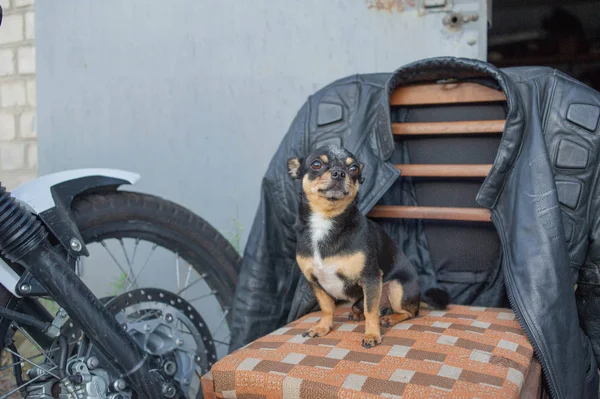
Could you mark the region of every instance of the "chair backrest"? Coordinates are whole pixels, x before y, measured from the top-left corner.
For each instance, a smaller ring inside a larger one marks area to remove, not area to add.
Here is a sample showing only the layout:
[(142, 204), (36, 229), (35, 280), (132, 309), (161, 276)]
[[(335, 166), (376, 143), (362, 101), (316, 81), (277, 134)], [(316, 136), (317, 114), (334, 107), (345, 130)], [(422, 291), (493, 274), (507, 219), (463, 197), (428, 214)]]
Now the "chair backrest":
[[(417, 106), (494, 103), (505, 102), (506, 98), (502, 92), (481, 85), (470, 83), (458, 83), (454, 84), (427, 84), (401, 87), (392, 94), (390, 101), (391, 106), (410, 107)], [(498, 135), (503, 132), (505, 120), (479, 120), (436, 122), (424, 122), (392, 123), (392, 131), (396, 138), (403, 139), (410, 136), (434, 136), (457, 135)], [(472, 208), (410, 206), (392, 206), (378, 205), (370, 212), (369, 217), (409, 218), (474, 221), (490, 222), (490, 213), (488, 209)], [(476, 177), (486, 177), (491, 169), (492, 164), (396, 164), (403, 177), (449, 177), (453, 178)]]
[(403, 161), (395, 165), (402, 173), (396, 184), (409, 183), (414, 189), (417, 204), (376, 205), (367, 216), (374, 218), (421, 219), (432, 260), (437, 272), (483, 272), (496, 265), (500, 255), (499, 239), (491, 221), (490, 210), (478, 206), (475, 197), (483, 181), (491, 169), (505, 124), (506, 110), (506, 99), (502, 91), (473, 83), (435, 83), (399, 87), (391, 96), (392, 131), (396, 140), (396, 149), (393, 159)]

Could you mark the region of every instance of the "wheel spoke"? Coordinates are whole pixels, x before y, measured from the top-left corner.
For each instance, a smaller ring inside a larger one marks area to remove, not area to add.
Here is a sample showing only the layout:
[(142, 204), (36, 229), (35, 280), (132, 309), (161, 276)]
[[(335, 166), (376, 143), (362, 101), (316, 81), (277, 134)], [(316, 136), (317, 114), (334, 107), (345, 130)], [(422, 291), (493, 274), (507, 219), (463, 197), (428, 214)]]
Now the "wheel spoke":
[[(45, 374), (42, 374), (38, 376), (21, 385), (20, 387), (17, 387), (10, 391), (0, 396), (0, 399), (7, 399), (14, 393), (15, 393), (23, 388), (28, 386), (39, 379), (46, 376)], [(57, 366), (45, 371), (49, 373), (54, 370), (58, 368), (58, 366)]]
[(177, 292), (178, 297), (179, 296), (187, 290), (199, 282), (204, 280), (205, 279), (207, 275), (205, 273), (201, 275), (200, 276), (200, 277), (193, 282)]
[(55, 366), (56, 366), (56, 362), (55, 364), (48, 356), (48, 352), (47, 352), (43, 349), (37, 343), (24, 329), (17, 325), (17, 327), (18, 331), (26, 337), (36, 348), (43, 355)]
[[(7, 347), (3, 350), (21, 359), (17, 362), (5, 365), (0, 368), (0, 372), (3, 372), (24, 362), (28, 363), (34, 367), (42, 370), (46, 373), (58, 379), (61, 379), (55, 374), (51, 372), (59, 367), (47, 356), (50, 354), (59, 351), (59, 347), (46, 351), (41, 351), (44, 353), (40, 353), (27, 357), (25, 357), (13, 351)], [(0, 397), (0, 399), (4, 399), (7, 398), (14, 393), (30, 384), (36, 380), (45, 376), (47, 374), (42, 374), (14, 389)], [(55, 366), (48, 370), (33, 362), (33, 360), (40, 357), (44, 357)], [(28, 334), (26, 334), (31, 344), (39, 348), (34, 341), (32, 341)], [(75, 341), (69, 342), (69, 346), (77, 342)]]
[(198, 297), (192, 299), (187, 302), (191, 303), (198, 300), (208, 297), (216, 295), (216, 293), (215, 291), (211, 291), (210, 293), (202, 295)]
[(225, 309), (223, 316), (216, 330), (212, 333), (211, 334), (213, 337), (217, 335), (217, 333), (220, 329), (222, 327), (223, 323), (225, 320), (229, 312), (229, 309)]
[(135, 245), (133, 251), (131, 262), (131, 263), (133, 267), (133, 263), (134, 264), (137, 251), (138, 246), (140, 241), (140, 238), (136, 238), (135, 241)]
[[(10, 364), (5, 365), (1, 367), (0, 368), (0, 372), (2, 372), (19, 364), (23, 362), (22, 361), (18, 361)], [(33, 360), (44, 355), (40, 353), (33, 356), (31, 356), (26, 359), (30, 360)]]
[(124, 243), (122, 238), (119, 238), (118, 240), (120, 244), (124, 254), (125, 258), (130, 269), (132, 264), (127, 253)]
[[(49, 361), (51, 361), (48, 357), (48, 355), (58, 351), (61, 349), (57, 346), (56, 348), (49, 350), (44, 353), (40, 353), (27, 357), (28, 360), (33, 360), (37, 358), (42, 356), (46, 357)], [(21, 361), (5, 365), (1, 367), (0, 368), (0, 372), (2, 372), (20, 363), (21, 363)], [(70, 346), (78, 341), (76, 340), (68, 342)]]
[[(126, 260), (128, 265), (127, 279), (134, 275), (133, 268), (133, 258), (132, 258), (131, 262), (128, 255), (122, 238), (119, 238), (118, 240), (120, 244), (124, 254)], [(137, 289), (137, 284), (134, 280), (133, 283), (136, 287)]]
[[(155, 250), (158, 246), (157, 244), (154, 244), (152, 247), (150, 252), (148, 256), (137, 274), (137, 275), (134, 276), (134, 280), (137, 281), (137, 277), (139, 277), (145, 268), (148, 263), (148, 262)], [(126, 291), (128, 291), (131, 286), (131, 284), (127, 287)]]
[[(17, 357), (34, 367), (42, 370), (47, 371), (47, 370), (37, 364), (26, 358), (6, 347), (4, 350), (9, 353)], [(50, 372), (47, 373), (49, 374), (56, 378), (60, 380), (60, 377)]]
[(176, 270), (177, 286), (177, 291), (181, 290), (180, 289), (180, 285), (179, 266), (179, 256), (177, 252), (176, 254), (176, 259), (175, 266)]
[(117, 265), (121, 271), (126, 277), (126, 281), (127, 280), (137, 288), (133, 282), (131, 280), (128, 274), (123, 267), (110, 250), (107, 246), (103, 239), (100, 242), (101, 244), (107, 252)]
[[(189, 283), (189, 281), (191, 276), (192, 266), (190, 265), (188, 265), (188, 271), (186, 276), (185, 285), (186, 287)], [(183, 293), (182, 298), (183, 299), (185, 299), (185, 293)]]

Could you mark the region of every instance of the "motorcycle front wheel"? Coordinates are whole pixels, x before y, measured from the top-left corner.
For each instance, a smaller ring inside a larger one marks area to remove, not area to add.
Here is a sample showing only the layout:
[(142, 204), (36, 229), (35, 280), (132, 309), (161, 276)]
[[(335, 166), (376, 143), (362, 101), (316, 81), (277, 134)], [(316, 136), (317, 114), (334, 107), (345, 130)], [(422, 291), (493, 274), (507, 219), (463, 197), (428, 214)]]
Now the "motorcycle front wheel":
[[(156, 356), (164, 356), (176, 379), (190, 394), (190, 398), (201, 398), (200, 376), (209, 370), (213, 363), (228, 352), (229, 340), (230, 310), (241, 260), (240, 256), (230, 243), (206, 221), (187, 209), (167, 200), (147, 194), (119, 191), (84, 195), (75, 199), (72, 206), (73, 216), (91, 256), (73, 260), (76, 272), (97, 297), (104, 299), (119, 321), (148, 352)], [(36, 344), (18, 323), (3, 321), (0, 325), (0, 342), (12, 341), (15, 345), (4, 347), (0, 365), (0, 398), (33, 395), (42, 384), (31, 379), (37, 374), (26, 371), (55, 363), (55, 348), (43, 348)], [(60, 309), (50, 297), (40, 300), (53, 315)], [(69, 330), (67, 325), (64, 334), (74, 342), (81, 339), (75, 327)], [(10, 306), (10, 296), (0, 295), (0, 306)], [(5, 382), (12, 379), (12, 386)]]

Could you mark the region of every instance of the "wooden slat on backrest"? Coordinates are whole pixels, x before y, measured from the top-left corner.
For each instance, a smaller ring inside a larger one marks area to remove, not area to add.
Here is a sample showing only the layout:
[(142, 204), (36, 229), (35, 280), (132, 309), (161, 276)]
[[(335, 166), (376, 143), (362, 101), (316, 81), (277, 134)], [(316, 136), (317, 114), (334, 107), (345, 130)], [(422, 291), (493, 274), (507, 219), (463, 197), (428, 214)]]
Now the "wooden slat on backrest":
[(402, 206), (381, 205), (373, 207), (375, 208), (369, 213), (369, 217), (380, 218), (391, 218), (449, 220), (491, 222), (491, 214), (490, 210), (481, 208), (465, 208), (443, 207), (409, 206)]
[(392, 133), (395, 135), (425, 135), (448, 134), (498, 134), (503, 132), (505, 124), (505, 120), (486, 120), (482, 121), (469, 121), (447, 122), (433, 122), (411, 123), (392, 123)]
[(396, 168), (400, 170), (402, 176), (421, 177), (486, 177), (489, 173), (493, 165), (487, 165), (483, 164), (479, 165), (475, 164), (471, 165), (448, 164), (450, 165), (436, 164), (396, 164)]
[[(414, 106), (502, 102), (506, 99), (504, 92), (473, 83), (446, 83), (444, 84), (425, 84), (405, 86), (395, 90), (390, 99), (391, 106)], [(383, 205), (374, 207), (368, 217), (379, 218), (405, 218), (487, 222), (491, 222), (491, 214), (488, 209), (478, 208), (469, 208)], [(505, 125), (505, 120), (482, 120), (476, 121), (435, 122), (417, 123), (392, 123), (392, 133), (397, 136), (420, 136), (470, 134), (499, 134), (503, 132)], [(444, 165), (402, 164), (396, 166), (401, 172), (401, 176), (424, 177), (484, 177), (488, 175), (493, 165)]]
[(395, 106), (452, 104), (459, 103), (496, 102), (506, 101), (506, 97), (502, 91), (496, 90), (488, 87), (473, 83), (446, 83), (444, 84), (425, 84), (405, 86), (399, 88), (395, 90), (390, 99), (390, 105)]

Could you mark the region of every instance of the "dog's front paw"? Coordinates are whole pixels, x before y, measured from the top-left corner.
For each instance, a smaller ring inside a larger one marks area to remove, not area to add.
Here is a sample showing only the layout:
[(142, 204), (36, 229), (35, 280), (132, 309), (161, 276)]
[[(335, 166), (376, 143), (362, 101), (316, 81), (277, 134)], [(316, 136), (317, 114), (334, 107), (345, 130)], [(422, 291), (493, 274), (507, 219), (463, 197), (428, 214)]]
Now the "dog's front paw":
[(303, 332), (303, 337), (321, 337), (326, 335), (332, 330), (332, 326), (331, 325), (327, 326), (324, 326), (319, 324), (315, 326), (314, 326), (304, 333)]
[(380, 334), (365, 334), (362, 341), (362, 346), (368, 349), (374, 347), (379, 344), (381, 343), (382, 339)]

